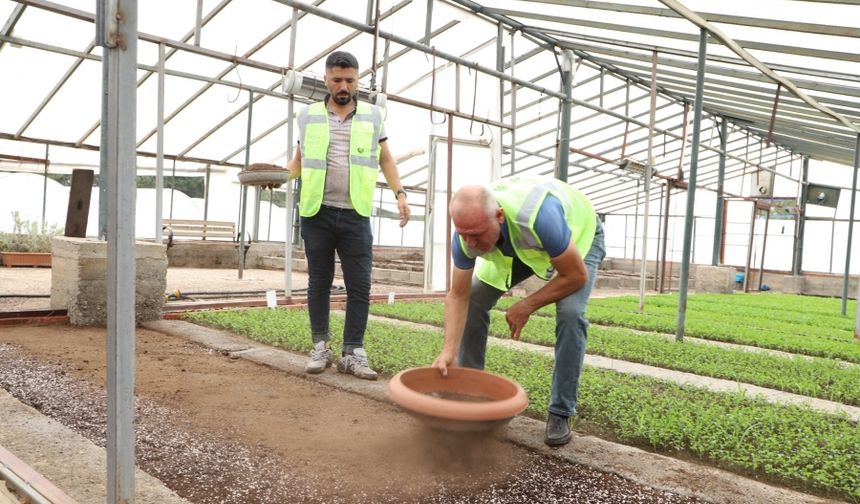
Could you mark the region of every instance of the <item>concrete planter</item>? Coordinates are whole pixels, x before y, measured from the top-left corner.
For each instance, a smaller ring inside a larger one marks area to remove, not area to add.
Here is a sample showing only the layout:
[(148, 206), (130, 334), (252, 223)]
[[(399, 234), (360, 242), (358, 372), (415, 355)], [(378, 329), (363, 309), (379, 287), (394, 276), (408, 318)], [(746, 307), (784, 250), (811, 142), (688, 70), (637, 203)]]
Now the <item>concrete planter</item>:
[(46, 267), (51, 267), (52, 261), (52, 254), (49, 252), (0, 252), (0, 257), (4, 266), (8, 267), (17, 266)]

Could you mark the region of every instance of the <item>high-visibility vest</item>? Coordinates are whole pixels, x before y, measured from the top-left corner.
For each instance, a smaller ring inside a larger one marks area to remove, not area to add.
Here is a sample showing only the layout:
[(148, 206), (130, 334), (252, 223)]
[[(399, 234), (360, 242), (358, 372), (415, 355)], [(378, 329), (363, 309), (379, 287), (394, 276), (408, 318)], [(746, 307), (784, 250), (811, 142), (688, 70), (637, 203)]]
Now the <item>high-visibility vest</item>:
[[(549, 280), (554, 271), (549, 255), (543, 247), (534, 229), (536, 217), (547, 195), (552, 194), (561, 202), (566, 222), (571, 232), (571, 238), (583, 258), (589, 252), (596, 229), (596, 215), (591, 203), (584, 194), (567, 184), (556, 179), (540, 178), (507, 178), (496, 182), (491, 191), (503, 210), (511, 244), (516, 256), (541, 279)], [(505, 256), (498, 247), (478, 257), (476, 274), (480, 280), (502, 291), (510, 290), (513, 257)], [(469, 251), (464, 241), (460, 236), (460, 244), (463, 251)]]
[[(354, 210), (361, 215), (367, 217), (371, 216), (373, 195), (379, 171), (379, 137), (383, 122), (381, 108), (362, 102), (356, 102), (356, 110), (351, 122), (349, 153), (349, 194)], [(319, 210), (324, 196), (328, 149), (330, 137), (328, 122), (328, 111), (324, 102), (316, 102), (299, 111), (298, 120), (299, 128), (302, 133), (301, 144), (301, 187), (299, 211), (301, 216), (308, 217), (315, 215)]]

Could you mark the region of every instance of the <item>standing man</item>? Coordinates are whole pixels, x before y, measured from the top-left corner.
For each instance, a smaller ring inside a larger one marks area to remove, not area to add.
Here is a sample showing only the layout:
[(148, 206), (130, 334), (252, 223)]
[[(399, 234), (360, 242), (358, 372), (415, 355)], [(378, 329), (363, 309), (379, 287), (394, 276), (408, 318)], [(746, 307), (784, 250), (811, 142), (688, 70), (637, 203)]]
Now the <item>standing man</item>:
[(378, 375), (370, 366), (363, 344), (369, 309), (373, 240), (370, 221), (374, 193), (380, 167), (389, 186), (394, 190), (400, 215), (400, 227), (405, 226), (411, 216), (395, 162), (388, 146), (381, 108), (357, 100), (359, 73), (357, 59), (350, 53), (336, 50), (326, 59), (325, 84), (329, 94), (322, 100), (306, 107), (298, 113), (299, 143), (294, 156), (287, 165), (291, 178), (301, 177), (300, 207), (301, 227), (308, 267), (308, 309), (314, 347), (306, 367), (308, 373), (321, 373), (333, 363), (329, 329), (330, 294), (335, 268), (334, 253), (340, 258), (347, 297), (342, 353), (336, 370), (374, 381)]
[[(534, 311), (551, 303), (556, 303), (556, 329), (555, 362), (545, 438), (545, 443), (553, 447), (567, 444), (572, 437), (568, 419), (575, 414), (579, 380), (585, 352), (587, 322), (583, 316), (601, 262), (605, 255), (603, 229), (590, 202), (582, 193), (562, 181), (546, 178), (518, 179), (509, 178), (495, 182), (491, 190), (481, 186), (465, 186), (453, 195), (449, 210), (455, 227), (452, 246), (454, 268), (451, 288), (445, 299), (444, 347), (433, 364), (444, 376), (457, 359), (457, 365), (480, 369), (484, 366), (491, 309), (502, 295), (520, 282), (533, 275), (549, 281), (540, 289), (510, 307), (505, 314), (513, 339), (518, 341), (522, 329)], [(476, 257), (481, 258), (473, 279)]]

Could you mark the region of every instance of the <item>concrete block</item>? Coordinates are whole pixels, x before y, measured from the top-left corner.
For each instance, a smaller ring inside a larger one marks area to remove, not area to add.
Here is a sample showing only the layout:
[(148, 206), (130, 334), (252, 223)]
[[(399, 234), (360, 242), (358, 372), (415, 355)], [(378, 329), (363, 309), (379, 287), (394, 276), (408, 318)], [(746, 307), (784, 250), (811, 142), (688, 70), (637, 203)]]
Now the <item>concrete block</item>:
[(696, 292), (704, 292), (730, 294), (734, 291), (736, 280), (736, 271), (734, 267), (700, 265), (696, 265), (695, 288)]
[[(72, 325), (105, 326), (107, 319), (107, 242), (85, 238), (56, 237), (52, 244), (57, 257), (52, 266), (51, 309), (67, 309)], [(167, 257), (164, 245), (151, 242), (136, 242), (135, 247), (135, 315), (137, 323), (161, 319), (166, 282)]]
[(763, 285), (767, 285), (771, 291), (779, 292), (789, 294), (800, 294), (804, 293), (806, 281), (806, 277), (799, 275), (790, 275), (766, 272), (762, 280)]

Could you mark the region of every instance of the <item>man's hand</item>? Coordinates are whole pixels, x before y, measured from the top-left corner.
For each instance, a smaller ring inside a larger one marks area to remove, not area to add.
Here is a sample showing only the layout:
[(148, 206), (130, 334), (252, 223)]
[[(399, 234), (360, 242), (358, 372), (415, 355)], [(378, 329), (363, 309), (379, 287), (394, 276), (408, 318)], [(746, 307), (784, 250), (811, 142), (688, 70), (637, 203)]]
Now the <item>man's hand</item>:
[(411, 215), (411, 211), (405, 196), (400, 195), (397, 200), (398, 209), (400, 214), (400, 228), (404, 227), (407, 223)]
[(447, 376), (449, 367), (455, 367), (455, 356), (452, 354), (443, 350), (440, 354), (434, 361), (431, 367), (437, 368), (443, 376)]
[(510, 307), (506, 312), (506, 318), (511, 334), (511, 338), (517, 342), (520, 338), (520, 334), (522, 329), (528, 321), (530, 316), (533, 312), (532, 308), (523, 299)]

